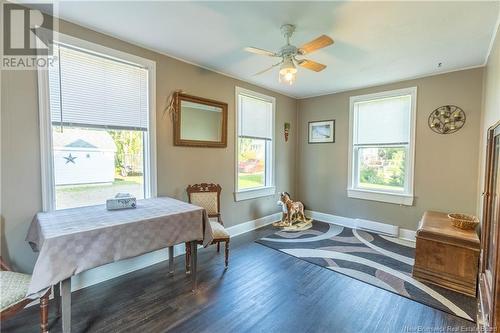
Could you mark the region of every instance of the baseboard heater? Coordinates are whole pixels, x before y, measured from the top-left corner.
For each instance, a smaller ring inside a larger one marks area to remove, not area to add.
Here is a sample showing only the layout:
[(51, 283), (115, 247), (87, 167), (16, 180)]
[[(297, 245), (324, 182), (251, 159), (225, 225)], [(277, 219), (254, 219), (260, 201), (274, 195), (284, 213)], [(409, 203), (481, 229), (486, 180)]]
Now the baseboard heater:
[(314, 211), (306, 210), (306, 215), (311, 217), (316, 220), (335, 224), (351, 228), (359, 229), (394, 237), (399, 237), (399, 227), (397, 226), (365, 219), (343, 217)]
[(363, 219), (358, 219), (354, 219), (355, 228), (363, 230), (377, 233), (395, 237), (399, 237), (399, 227), (397, 226)]

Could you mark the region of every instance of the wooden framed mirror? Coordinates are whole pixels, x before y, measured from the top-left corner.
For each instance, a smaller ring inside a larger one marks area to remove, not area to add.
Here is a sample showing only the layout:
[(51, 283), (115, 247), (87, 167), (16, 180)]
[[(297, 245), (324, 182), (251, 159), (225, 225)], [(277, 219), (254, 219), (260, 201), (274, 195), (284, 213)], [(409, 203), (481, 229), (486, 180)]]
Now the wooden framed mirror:
[(204, 147), (209, 147), (222, 148), (227, 147), (227, 103), (217, 101), (185, 94), (183, 93), (175, 93), (175, 100), (174, 135), (174, 145), (179, 146)]

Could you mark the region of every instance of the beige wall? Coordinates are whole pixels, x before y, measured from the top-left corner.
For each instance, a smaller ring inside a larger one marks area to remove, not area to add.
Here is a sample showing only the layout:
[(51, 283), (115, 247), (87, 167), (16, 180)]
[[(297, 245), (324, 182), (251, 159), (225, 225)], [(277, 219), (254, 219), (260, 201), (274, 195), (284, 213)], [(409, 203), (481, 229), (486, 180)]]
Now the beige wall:
[[(480, 133), (481, 137), (480, 144), (480, 160), (479, 171), (478, 192), (482, 193), (484, 184), (485, 170), (485, 155), (487, 142), (486, 141), (486, 136), (488, 128), (500, 121), (500, 26), (497, 31), (495, 40), (490, 53), (487, 64), (484, 70), (483, 93), (483, 110), (480, 128)], [(479, 217), (482, 213), (482, 201), (479, 196), (479, 201), (477, 209)]]
[[(207, 181), (220, 183), (223, 189), (221, 206), (225, 225), (230, 226), (277, 212), (276, 197), (272, 196), (248, 201), (235, 202), (233, 198), (235, 154), (235, 86), (239, 86), (276, 97), (276, 183), (278, 191), (289, 191), (295, 194), (296, 127), (297, 115), (296, 100), (171, 58), (109, 37), (66, 22), (60, 22), (60, 29), (63, 33), (156, 61), (157, 65), (156, 81), (157, 118), (158, 194), (171, 196), (186, 200), (185, 189), (188, 184)], [(34, 264), (35, 255), (24, 240), (29, 225), (33, 217), (41, 208), (40, 161), (36, 71), (3, 71), (1, 81), (2, 90), (1, 131), (1, 142), (2, 254), (8, 257), (15, 266), (26, 272), (30, 272)], [(172, 121), (163, 113), (169, 93), (179, 88), (190, 94), (226, 102), (228, 106), (228, 147), (223, 149), (173, 147)], [(288, 143), (283, 142), (283, 122), (291, 122), (292, 129)]]
[[(479, 153), (478, 149), (482, 88), (482, 68), (478, 68), (370, 88), (299, 100), (299, 165), (297, 185), (299, 196), (308, 209), (346, 217), (361, 218), (393, 224), (409, 229), (416, 229), (418, 220), (425, 210), (456, 211), (476, 213), (477, 189), (476, 183)], [(413, 207), (348, 198), (346, 192), (347, 184), (349, 104), (349, 96), (365, 94), (413, 86), (417, 86), (417, 113), (415, 169), (415, 202)], [(426, 126), (429, 112), (444, 104), (454, 104), (463, 108), (467, 116), (467, 122), (463, 129), (451, 135), (440, 135), (433, 132)], [(308, 144), (308, 121), (336, 119), (336, 142), (332, 144)]]

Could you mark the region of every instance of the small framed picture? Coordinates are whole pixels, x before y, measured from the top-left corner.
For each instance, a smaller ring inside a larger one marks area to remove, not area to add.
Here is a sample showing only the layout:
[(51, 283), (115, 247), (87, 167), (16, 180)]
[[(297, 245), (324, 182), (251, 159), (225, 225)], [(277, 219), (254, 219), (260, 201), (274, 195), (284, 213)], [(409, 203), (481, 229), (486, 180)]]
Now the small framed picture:
[(309, 122), (309, 139), (308, 143), (335, 143), (335, 120), (325, 120), (323, 121), (319, 121)]

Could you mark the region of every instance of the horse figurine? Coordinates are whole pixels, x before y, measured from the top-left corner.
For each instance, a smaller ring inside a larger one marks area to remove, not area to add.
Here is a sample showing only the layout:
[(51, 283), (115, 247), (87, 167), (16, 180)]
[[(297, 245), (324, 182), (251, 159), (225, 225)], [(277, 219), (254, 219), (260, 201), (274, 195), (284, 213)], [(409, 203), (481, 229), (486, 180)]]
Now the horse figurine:
[(285, 192), (280, 192), (280, 199), (278, 203), (282, 208), (282, 217), (281, 221), (273, 224), (274, 226), (279, 227), (292, 227), (293, 223), (298, 222), (303, 222), (300, 224), (310, 224), (311, 220), (306, 218), (304, 211), (304, 205), (300, 202), (295, 202), (291, 200), (289, 193)]

